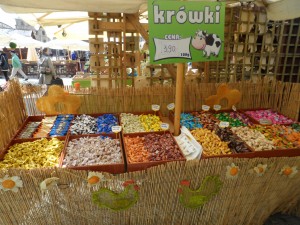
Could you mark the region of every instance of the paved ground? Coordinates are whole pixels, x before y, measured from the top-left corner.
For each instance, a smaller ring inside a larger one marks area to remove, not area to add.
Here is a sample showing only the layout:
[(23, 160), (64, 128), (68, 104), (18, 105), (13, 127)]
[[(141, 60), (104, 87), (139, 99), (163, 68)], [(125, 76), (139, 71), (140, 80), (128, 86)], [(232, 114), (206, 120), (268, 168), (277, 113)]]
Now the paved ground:
[[(28, 81), (26, 81), (22, 78), (19, 78), (20, 83), (25, 83), (29, 82), (34, 85), (37, 85), (38, 83), (38, 79), (36, 78), (30, 78), (30, 76)], [(63, 79), (64, 85), (71, 85), (72, 81), (72, 78), (62, 77), (61, 78)], [(1, 76), (0, 77), (0, 86), (4, 85), (6, 82), (3, 75)]]

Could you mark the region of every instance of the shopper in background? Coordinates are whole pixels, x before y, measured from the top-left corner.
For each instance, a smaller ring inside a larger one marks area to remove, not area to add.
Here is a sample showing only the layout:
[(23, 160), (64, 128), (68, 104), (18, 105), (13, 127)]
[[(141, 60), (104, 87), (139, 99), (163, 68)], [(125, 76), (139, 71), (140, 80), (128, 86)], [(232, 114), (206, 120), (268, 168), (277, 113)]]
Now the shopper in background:
[(12, 56), (12, 72), (10, 78), (14, 78), (16, 75), (18, 71), (23, 77), (24, 77), (25, 81), (29, 79), (28, 78), (25, 73), (24, 73), (22, 69), (22, 65), (19, 58), (15, 52), (15, 51), (11, 50), (13, 51), (10, 51)]
[(6, 54), (3, 50), (4, 49), (0, 48), (0, 64), (1, 70), (3, 73), (6, 81), (10, 80), (9, 79), (8, 73), (9, 71), (9, 67), (8, 58)]
[(71, 59), (73, 60), (77, 60), (78, 59), (78, 55), (77, 55), (76, 51), (73, 51), (71, 54)]
[(45, 84), (50, 85), (52, 80), (52, 79), (56, 77), (56, 72), (50, 57), (49, 57), (47, 48), (46, 48), (42, 50), (42, 55), (39, 62), (39, 69), (40, 75), (39, 80), (39, 84)]

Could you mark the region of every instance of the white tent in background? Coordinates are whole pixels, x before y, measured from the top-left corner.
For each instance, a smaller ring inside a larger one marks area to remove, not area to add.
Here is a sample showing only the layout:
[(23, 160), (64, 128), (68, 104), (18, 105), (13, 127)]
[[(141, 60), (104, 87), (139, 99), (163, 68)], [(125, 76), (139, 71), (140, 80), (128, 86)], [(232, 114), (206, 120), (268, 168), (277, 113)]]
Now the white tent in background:
[(75, 50), (88, 51), (89, 49), (89, 43), (83, 41), (77, 40), (68, 40), (70, 39), (64, 40), (57, 39), (44, 43), (44, 47), (47, 47), (53, 49), (66, 49), (70, 51)]
[(37, 54), (36, 49), (33, 47), (28, 47), (27, 56), (27, 61), (36, 62), (40, 59), (39, 58)]
[(0, 47), (8, 47), (9, 43), (11, 39), (11, 36), (2, 30), (0, 30)]
[(43, 47), (44, 43), (34, 39), (33, 38), (22, 35), (15, 33), (11, 35), (11, 38), (13, 38), (9, 41), (15, 42), (19, 48), (25, 48), (34, 47), (36, 48)]

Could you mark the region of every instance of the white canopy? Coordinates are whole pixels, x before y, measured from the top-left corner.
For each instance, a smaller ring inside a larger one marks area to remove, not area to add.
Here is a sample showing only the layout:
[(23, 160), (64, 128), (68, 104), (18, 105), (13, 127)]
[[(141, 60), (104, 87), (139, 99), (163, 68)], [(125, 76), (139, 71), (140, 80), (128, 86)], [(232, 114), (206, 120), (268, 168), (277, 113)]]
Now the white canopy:
[(43, 47), (44, 43), (34, 39), (30, 37), (27, 37), (23, 35), (18, 34), (14, 33), (16, 34), (12, 34), (10, 42), (14, 42), (18, 45), (16, 46), (21, 48), (26, 47), (28, 48), (31, 47), (35, 48), (42, 47)]
[(26, 0), (27, 1), (21, 0), (1, 0), (1, 6), (6, 12), (17, 13), (31, 13), (61, 11), (77, 11), (96, 12), (119, 13), (134, 13), (138, 12), (140, 8), (143, 4), (147, 4), (148, 0), (84, 0), (86, 1), (78, 0), (71, 0), (67, 1), (55, 0), (48, 1)]
[[(6, 12), (15, 13), (46, 13), (58, 11), (78, 11), (93, 12), (116, 13), (134, 13), (139, 12), (139, 10), (145, 11), (147, 7), (148, 0), (88, 0), (84, 1), (80, 0), (70, 0), (66, 1), (56, 0), (47, 1), (25, 0), (1, 0), (0, 7), (4, 9)], [(299, 0), (253, 0), (252, 2), (261, 6), (265, 6), (267, 10), (269, 20), (286, 20), (295, 18), (300, 17), (300, 7)], [(249, 2), (249, 0), (226, 0), (226, 4), (232, 4), (240, 2)], [(207, 0), (197, 0), (200, 1), (209, 1)], [(190, 0), (193, 1), (198, 1), (196, 0)], [(210, 0), (215, 1), (217, 0)]]
[[(25, 0), (1, 0), (0, 7), (7, 12), (19, 14), (21, 18), (33, 26), (38, 24), (43, 26), (47, 30), (50, 25), (53, 28), (56, 38), (63, 39), (72, 39), (87, 40), (88, 38), (87, 22), (88, 18), (87, 12), (120, 13), (141, 13), (147, 10), (147, 6), (148, 0), (88, 0), (84, 1), (80, 0), (70, 0), (66, 1), (56, 0), (47, 1)], [(299, 0), (252, 0), (257, 5), (266, 7), (268, 19), (276, 21), (292, 19), (300, 17), (300, 7)], [(237, 6), (250, 0), (226, 0), (227, 6)], [(74, 28), (74, 25), (81, 23), (83, 28)], [(208, 0), (189, 0), (192, 1), (210, 1)], [(77, 32), (70, 31), (72, 27)]]
[(0, 47), (7, 47), (9, 42), (11, 39), (10, 35), (5, 32), (4, 30), (0, 30)]
[(44, 43), (44, 47), (47, 47), (53, 49), (62, 49), (73, 50), (77, 50), (88, 51), (89, 49), (89, 43), (83, 41), (77, 40), (64, 40), (57, 39)]
[(29, 47), (27, 53), (27, 61), (33, 61), (37, 62), (39, 59), (38, 55), (37, 54), (36, 49), (33, 47)]
[(12, 30), (7, 29), (3, 30), (0, 30), (0, 46), (3, 47), (7, 47), (9, 46), (9, 42), (14, 42), (16, 43), (18, 48), (29, 47), (43, 47), (43, 43), (32, 38), (18, 33), (20, 31), (18, 30)]

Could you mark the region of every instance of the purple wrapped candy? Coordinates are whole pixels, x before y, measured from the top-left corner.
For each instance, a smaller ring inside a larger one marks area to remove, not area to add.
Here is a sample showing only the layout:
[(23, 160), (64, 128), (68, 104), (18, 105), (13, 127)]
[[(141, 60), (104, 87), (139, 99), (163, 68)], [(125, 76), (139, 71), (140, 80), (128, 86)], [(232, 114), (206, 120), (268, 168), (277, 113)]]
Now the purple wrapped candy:
[(263, 120), (268, 120), (272, 122), (274, 124), (289, 124), (294, 122), (294, 121), (286, 117), (285, 116), (271, 110), (272, 109), (266, 109), (268, 110), (264, 110), (246, 111), (245, 113), (253, 118), (258, 121)]

